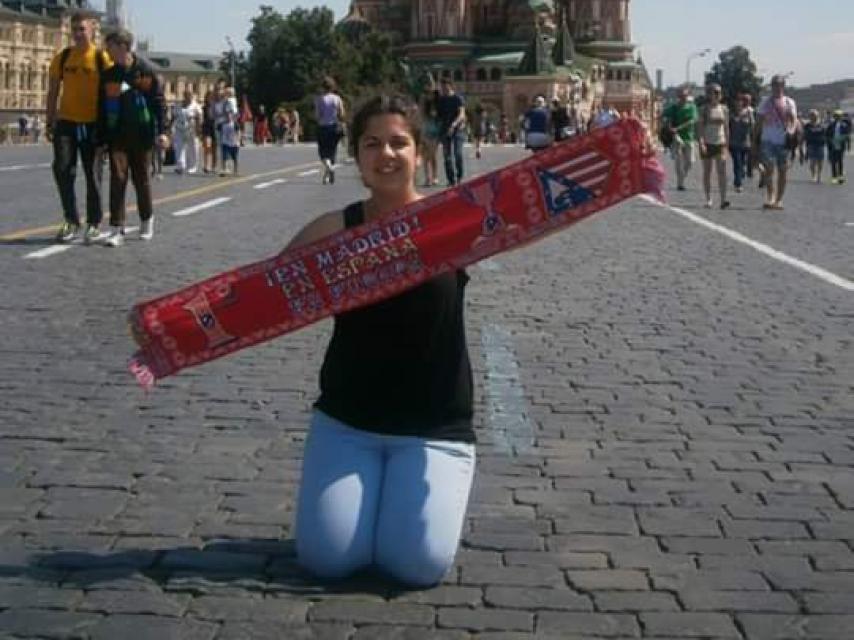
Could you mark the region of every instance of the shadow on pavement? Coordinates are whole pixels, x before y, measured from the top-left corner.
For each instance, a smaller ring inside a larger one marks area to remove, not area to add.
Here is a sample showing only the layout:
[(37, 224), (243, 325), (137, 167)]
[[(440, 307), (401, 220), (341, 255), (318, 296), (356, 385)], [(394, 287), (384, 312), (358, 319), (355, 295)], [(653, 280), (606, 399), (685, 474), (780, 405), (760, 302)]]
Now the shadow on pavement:
[(84, 588), (141, 575), (160, 585), (178, 589), (192, 589), (194, 579), (209, 584), (244, 586), (249, 589), (269, 589), (297, 594), (347, 594), (364, 593), (388, 598), (409, 590), (378, 572), (369, 569), (344, 580), (326, 581), (313, 576), (296, 563), (294, 540), (228, 540), (209, 541), (202, 548), (188, 547), (130, 550), (111, 553), (97, 553), (78, 551), (33, 552), (22, 566), (0, 564), (0, 576), (19, 576), (42, 582), (58, 583)]

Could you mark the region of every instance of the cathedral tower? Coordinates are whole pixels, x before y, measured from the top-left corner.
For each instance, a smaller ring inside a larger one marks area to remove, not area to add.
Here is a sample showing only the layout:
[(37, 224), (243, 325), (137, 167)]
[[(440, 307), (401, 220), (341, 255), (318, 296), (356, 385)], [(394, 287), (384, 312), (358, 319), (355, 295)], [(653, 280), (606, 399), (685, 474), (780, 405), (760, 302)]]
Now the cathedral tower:
[(569, 28), (577, 42), (587, 44), (592, 54), (613, 61), (630, 60), (633, 56), (634, 46), (631, 42), (631, 28), (629, 14), (629, 0), (566, 0)]
[(106, 13), (104, 25), (107, 30), (123, 28), (127, 28), (127, 17), (124, 6), (124, 0), (106, 0)]

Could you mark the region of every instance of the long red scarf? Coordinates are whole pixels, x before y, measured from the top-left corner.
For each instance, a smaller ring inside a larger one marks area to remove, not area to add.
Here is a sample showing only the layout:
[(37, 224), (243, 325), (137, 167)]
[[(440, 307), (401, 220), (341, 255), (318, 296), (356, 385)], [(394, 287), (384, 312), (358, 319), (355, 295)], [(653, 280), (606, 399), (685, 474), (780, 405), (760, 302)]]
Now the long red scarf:
[(457, 187), (417, 201), (388, 216), (333, 235), (312, 244), (218, 275), (160, 298), (137, 304), (130, 313), (131, 329), (140, 347), (128, 366), (141, 385), (149, 389), (156, 380), (300, 328), (325, 317), (392, 297), (448, 270), (465, 267), (497, 253), (532, 242), (644, 191), (660, 196), (664, 172), (647, 150), (645, 131), (637, 120), (627, 119), (553, 146), (545, 151)]

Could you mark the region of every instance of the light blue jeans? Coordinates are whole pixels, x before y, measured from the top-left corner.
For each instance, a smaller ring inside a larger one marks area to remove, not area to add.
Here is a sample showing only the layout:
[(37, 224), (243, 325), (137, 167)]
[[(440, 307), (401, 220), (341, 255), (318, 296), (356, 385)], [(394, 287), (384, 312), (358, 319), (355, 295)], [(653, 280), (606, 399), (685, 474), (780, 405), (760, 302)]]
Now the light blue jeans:
[(466, 443), (377, 434), (356, 429), (315, 410), (305, 448), (296, 520), (296, 546), (299, 564), (322, 578), (341, 578), (372, 564), (408, 586), (429, 586), (437, 584), (452, 566), (461, 534), (475, 467), (475, 445)]

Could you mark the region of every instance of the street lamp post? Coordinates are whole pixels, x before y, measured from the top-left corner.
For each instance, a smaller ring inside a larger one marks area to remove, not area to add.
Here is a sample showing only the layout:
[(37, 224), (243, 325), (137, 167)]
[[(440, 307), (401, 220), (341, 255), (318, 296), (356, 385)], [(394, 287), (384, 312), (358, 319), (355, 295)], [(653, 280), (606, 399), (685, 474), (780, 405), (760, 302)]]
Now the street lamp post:
[(700, 51), (695, 52), (691, 54), (687, 57), (686, 64), (686, 84), (690, 85), (691, 81), (690, 68), (692, 59), (697, 58), (703, 57), (711, 52), (711, 48), (707, 48)]
[(230, 65), (230, 85), (236, 89), (235, 84), (235, 68), (236, 52), (232, 41), (229, 35), (224, 37), (230, 49), (231, 56)]

